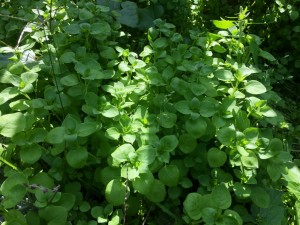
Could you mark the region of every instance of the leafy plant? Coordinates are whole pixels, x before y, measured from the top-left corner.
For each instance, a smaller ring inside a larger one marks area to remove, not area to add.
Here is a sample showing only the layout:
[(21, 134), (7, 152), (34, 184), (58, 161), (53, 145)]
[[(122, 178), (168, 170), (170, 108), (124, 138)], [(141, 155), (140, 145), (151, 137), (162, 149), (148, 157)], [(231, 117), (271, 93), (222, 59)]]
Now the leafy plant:
[[(124, 33), (121, 24), (138, 27), (136, 15), (137, 5), (132, 2), (117, 3), (100, 1), (96, 3), (82, 0), (75, 3), (71, 1), (53, 1), (37, 4), (32, 11), (30, 23), (25, 24), (29, 34), (16, 48), (8, 44), (0, 49), (6, 61), (0, 72), (1, 91), (0, 96), (0, 132), (3, 142), (0, 149), (0, 162), (4, 175), (0, 191), (3, 198), (0, 205), (1, 212), (5, 218), (4, 224), (54, 224), (58, 225), (131, 224), (267, 224), (273, 217), (272, 224), (287, 224), (287, 218), (294, 214), (284, 207), (294, 199), (296, 211), (299, 211), (296, 187), (299, 182), (299, 172), (293, 163), (288, 147), (281, 134), (285, 127), (284, 117), (273, 106), (277, 97), (266, 77), (268, 72), (259, 62), (278, 63), (274, 56), (260, 47), (261, 40), (258, 36), (247, 33), (248, 10), (241, 8), (235, 20), (214, 20), (213, 24), (219, 31), (215, 33), (190, 29), (188, 37), (176, 32), (176, 26), (161, 19), (154, 20), (154, 26), (149, 29), (146, 37), (148, 44), (138, 53), (121, 44)], [(296, 194), (296, 201), (291, 194)]]

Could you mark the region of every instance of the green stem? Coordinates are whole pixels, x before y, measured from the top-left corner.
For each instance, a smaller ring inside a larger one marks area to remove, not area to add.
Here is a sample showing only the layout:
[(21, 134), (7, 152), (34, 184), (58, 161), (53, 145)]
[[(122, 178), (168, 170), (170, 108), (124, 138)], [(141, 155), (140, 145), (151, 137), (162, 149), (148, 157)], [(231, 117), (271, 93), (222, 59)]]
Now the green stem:
[(19, 171), (18, 168), (11, 163), (4, 159), (5, 158), (0, 157), (0, 161), (7, 165), (13, 169), (17, 171)]

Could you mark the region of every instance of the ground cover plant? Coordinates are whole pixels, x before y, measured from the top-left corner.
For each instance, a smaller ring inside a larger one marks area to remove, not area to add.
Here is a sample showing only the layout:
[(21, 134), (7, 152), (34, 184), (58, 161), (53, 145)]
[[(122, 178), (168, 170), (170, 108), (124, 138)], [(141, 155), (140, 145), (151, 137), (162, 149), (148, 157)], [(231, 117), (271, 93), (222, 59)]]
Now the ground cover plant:
[[(32, 1), (1, 2), (1, 23), (5, 28), (0, 34), (1, 43), (0, 52), (0, 135), (1, 197), (0, 212), (6, 225), (37, 225), (156, 224), (205, 224), (209, 225), (274, 224), (298, 224), (300, 197), (299, 191), (300, 173), (294, 161), (288, 137), (291, 133), (291, 126), (280, 111), (281, 98), (274, 90), (273, 68), (279, 67), (282, 63), (262, 46), (263, 40), (256, 34), (249, 33), (250, 13), (247, 7), (239, 7), (233, 16), (227, 19), (214, 18), (211, 22), (212, 30), (202, 27), (179, 27), (168, 20), (168, 10), (176, 9), (175, 2), (139, 1)], [(198, 16), (194, 14), (184, 14), (184, 18), (192, 23)]]

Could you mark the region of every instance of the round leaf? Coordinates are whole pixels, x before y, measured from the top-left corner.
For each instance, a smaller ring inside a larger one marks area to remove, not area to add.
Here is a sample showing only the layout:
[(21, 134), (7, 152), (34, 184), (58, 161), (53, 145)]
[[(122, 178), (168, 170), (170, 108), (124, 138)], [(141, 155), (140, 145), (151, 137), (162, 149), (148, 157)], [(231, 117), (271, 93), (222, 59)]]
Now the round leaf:
[(105, 191), (105, 197), (108, 202), (114, 206), (124, 205), (124, 202), (126, 194), (126, 186), (118, 179), (112, 179), (107, 185)]
[(150, 201), (158, 203), (163, 201), (165, 199), (166, 195), (166, 189), (164, 185), (160, 180), (154, 179), (152, 183), (151, 184), (149, 191), (146, 195), (146, 196)]
[(207, 158), (209, 166), (213, 168), (223, 166), (225, 163), (227, 159), (227, 157), (226, 153), (217, 148), (213, 147), (214, 148), (209, 149), (207, 154)]
[(160, 181), (167, 186), (172, 187), (177, 185), (180, 177), (180, 172), (177, 166), (175, 165), (167, 165), (165, 166), (159, 170), (158, 175)]
[(67, 153), (66, 157), (68, 164), (72, 167), (77, 169), (80, 168), (84, 167), (86, 163), (86, 161), (88, 157), (88, 152), (86, 148), (82, 147), (78, 147), (77, 149), (71, 150)]
[(189, 134), (182, 134), (179, 138), (179, 148), (182, 152), (186, 154), (190, 153), (195, 150), (196, 146), (197, 146), (197, 142), (196, 138), (195, 138)]
[(158, 115), (157, 120), (160, 126), (164, 127), (165, 128), (171, 128), (175, 125), (177, 118), (176, 114), (171, 113), (167, 112), (163, 112)]
[(1, 116), (0, 117), (0, 134), (6, 137), (12, 137), (16, 134), (24, 130), (26, 121), (25, 117), (22, 113), (18, 112), (16, 113), (8, 114)]
[(204, 135), (206, 131), (207, 125), (206, 120), (201, 117), (199, 117), (199, 118), (195, 120), (191, 120), (191, 119), (186, 121), (185, 126), (186, 129), (189, 134), (195, 138), (198, 138)]
[(233, 128), (225, 127), (220, 129), (219, 129), (216, 134), (217, 139), (222, 143), (220, 144), (226, 145), (224, 146), (228, 146), (232, 145), (235, 138), (236, 134), (235, 130)]
[(50, 130), (45, 139), (46, 141), (47, 142), (51, 144), (59, 144), (63, 142), (64, 141), (65, 129), (64, 127), (56, 127), (51, 130)]
[(34, 145), (23, 146), (20, 152), (20, 157), (21, 159), (24, 163), (33, 164), (39, 160), (42, 154), (42, 147), (37, 144), (32, 144)]
[(202, 199), (202, 195), (198, 193), (189, 193), (183, 203), (184, 209), (188, 215), (192, 220), (199, 220), (202, 216), (202, 208), (198, 206), (201, 204)]
[(230, 207), (232, 201), (230, 193), (228, 189), (224, 184), (221, 184), (213, 188), (212, 193), (212, 200), (215, 206), (221, 209), (226, 209)]
[(267, 91), (264, 85), (258, 81), (254, 80), (251, 80), (247, 82), (245, 86), (245, 89), (248, 93), (256, 95), (264, 93)]
[(260, 187), (253, 187), (251, 193), (251, 199), (254, 203), (256, 205), (261, 208), (268, 208), (270, 206), (271, 200), (271, 199), (267, 191), (264, 189)]

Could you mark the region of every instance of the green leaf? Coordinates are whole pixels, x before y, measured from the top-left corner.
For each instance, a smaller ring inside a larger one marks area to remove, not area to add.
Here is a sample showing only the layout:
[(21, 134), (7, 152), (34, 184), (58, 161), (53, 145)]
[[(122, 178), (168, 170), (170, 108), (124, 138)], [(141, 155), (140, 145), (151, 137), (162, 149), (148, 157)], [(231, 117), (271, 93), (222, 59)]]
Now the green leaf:
[(0, 116), (0, 134), (6, 137), (12, 137), (16, 134), (24, 130), (25, 129), (26, 121), (25, 117), (22, 113), (18, 112), (16, 113), (8, 114)]
[(23, 73), (21, 75), (22, 82), (23, 80), (25, 83), (26, 84), (30, 84), (36, 81), (38, 77), (38, 74), (34, 72), (29, 72), (31, 71)]
[(64, 141), (65, 129), (64, 127), (56, 127), (51, 130), (50, 130), (45, 139), (45, 141), (51, 144), (59, 144), (63, 142)]
[(99, 22), (94, 23), (91, 25), (91, 29), (90, 33), (93, 35), (101, 35), (103, 39), (104, 38), (105, 38), (110, 35), (111, 29), (110, 25), (107, 22), (103, 21), (99, 21)]
[(154, 177), (151, 172), (146, 172), (148, 173), (143, 173), (139, 175), (139, 177), (133, 180), (132, 183), (133, 186), (135, 190), (141, 194), (145, 195), (149, 193), (152, 186), (152, 184), (154, 181)]
[(233, 26), (235, 26), (235, 25), (232, 21), (224, 20), (213, 20), (213, 24), (218, 28), (223, 29), (227, 29)]
[(67, 193), (62, 193), (61, 197), (60, 197), (59, 201), (56, 202), (55, 205), (61, 206), (65, 208), (68, 212), (69, 211), (74, 207), (76, 198), (75, 199), (75, 194)]
[(26, 189), (27, 188), (23, 185), (28, 183), (27, 178), (21, 173), (14, 173), (14, 174), (10, 176), (5, 180), (3, 182), (0, 188), (1, 194), (6, 197), (2, 205), (6, 208), (10, 208), (16, 206), (25, 196), (27, 192)]
[(229, 191), (225, 184), (219, 184), (218, 186), (214, 187), (211, 194), (212, 194), (212, 200), (215, 206), (221, 209), (226, 209), (230, 207), (232, 202), (231, 196)]
[(153, 42), (152, 47), (153, 45), (153, 49), (163, 49), (167, 47), (168, 45), (168, 40), (164, 37), (162, 37), (157, 39)]
[(192, 112), (189, 105), (191, 104), (189, 102), (185, 100), (180, 100), (182, 101), (176, 102), (174, 106), (177, 111), (183, 114), (188, 115), (192, 113)]
[(130, 1), (126, 1), (122, 3), (121, 4), (122, 9), (119, 11), (120, 15), (120, 16), (117, 17), (118, 22), (127, 26), (132, 27), (136, 27), (138, 23), (139, 18), (138, 17), (138, 8), (136, 3)]
[(84, 167), (88, 158), (88, 152), (86, 148), (84, 147), (78, 147), (75, 149), (73, 149), (68, 152), (66, 156), (66, 159), (69, 165), (74, 168), (78, 169)]
[(226, 153), (217, 148), (213, 147), (208, 150), (207, 157), (208, 162), (210, 167), (214, 168), (216, 167), (220, 167), (224, 165), (227, 160), (227, 156)]
[(206, 98), (201, 102), (200, 107), (200, 115), (204, 117), (211, 117), (218, 111), (217, 106), (218, 102), (215, 102), (214, 99), (212, 99), (208, 97), (209, 98)]
[(153, 202), (157, 203), (161, 202), (165, 199), (166, 195), (166, 189), (164, 185), (160, 180), (154, 179), (151, 183), (149, 191), (146, 195), (147, 199), (148, 199)]
[(203, 208), (201, 212), (202, 214), (203, 221), (207, 224), (215, 224), (215, 221), (217, 217), (217, 209), (208, 207), (204, 208)]
[(79, 10), (79, 19), (82, 20), (87, 20), (93, 18), (94, 16), (91, 12), (84, 8), (80, 9)]
[(111, 118), (118, 116), (119, 114), (118, 108), (112, 105), (109, 105), (105, 106), (103, 110), (101, 112), (104, 117)]
[(36, 144), (31, 144), (33, 145), (29, 145), (23, 146), (20, 152), (20, 157), (23, 163), (33, 164), (39, 160), (42, 154), (42, 149), (40, 145)]
[(202, 195), (198, 193), (189, 193), (183, 203), (184, 209), (188, 216), (193, 220), (197, 220), (201, 219), (202, 215), (202, 210), (201, 203), (203, 200)]
[(8, 87), (4, 89), (3, 89), (0, 94), (0, 105), (3, 105), (1, 104), (5, 103), (9, 100), (19, 95), (19, 91), (17, 87)]
[(114, 206), (116, 206), (123, 205), (125, 200), (126, 192), (126, 185), (122, 183), (119, 179), (112, 179), (107, 185), (105, 191), (105, 197), (108, 202)]
[(79, 24), (74, 24), (76, 23), (68, 25), (65, 27), (64, 28), (65, 32), (68, 34), (74, 35), (76, 34), (80, 34), (81, 30), (80, 32), (80, 28)]
[(272, 62), (276, 61), (276, 59), (273, 55), (268, 52), (261, 50), (260, 49), (259, 56), (262, 56), (260, 57), (264, 58)]
[(176, 123), (177, 118), (176, 114), (167, 112), (163, 112), (161, 113), (157, 116), (157, 120), (160, 126), (164, 127), (165, 128), (172, 128)]
[(264, 85), (258, 81), (254, 80), (252, 80), (248, 81), (245, 85), (245, 90), (249, 93), (255, 95), (261, 94), (266, 92), (267, 91)]
[(150, 165), (155, 160), (157, 152), (156, 153), (156, 148), (153, 147), (149, 145), (144, 145), (142, 146), (136, 150), (137, 160), (138, 162), (143, 163), (146, 165)]
[(247, 156), (241, 156), (241, 161), (243, 165), (247, 168), (251, 168), (254, 169), (259, 167), (258, 160), (254, 152), (247, 152), (250, 154)]
[(199, 118), (194, 120), (190, 119), (186, 121), (185, 126), (186, 131), (187, 129), (188, 134), (189, 134), (195, 138), (198, 138), (204, 135), (206, 131), (207, 127), (207, 124), (204, 118), (200, 117)]
[(175, 165), (165, 165), (164, 167), (159, 170), (158, 175), (160, 181), (165, 185), (170, 187), (175, 186), (178, 184), (180, 176), (180, 172), (178, 167)]
[(65, 225), (67, 221), (68, 213), (68, 212), (65, 207), (59, 206), (49, 205), (44, 208), (39, 210), (39, 216), (47, 222), (47, 225)]
[(19, 111), (28, 110), (26, 109), (30, 108), (30, 101), (25, 99), (20, 99), (15, 101), (14, 101), (9, 104), (9, 106), (12, 110)]
[(178, 144), (178, 140), (176, 136), (174, 135), (167, 135), (160, 139), (160, 150), (164, 152), (172, 152), (176, 148)]
[(233, 128), (225, 127), (220, 129), (219, 129), (216, 134), (217, 139), (221, 142), (221, 144), (225, 145), (226, 146), (230, 146), (234, 144), (234, 142), (236, 134), (235, 130)]
[(59, 59), (61, 63), (70, 63), (74, 61), (75, 59), (75, 53), (73, 52), (67, 52), (63, 53), (60, 57), (60, 59)]
[(254, 203), (256, 205), (261, 208), (268, 208), (270, 206), (271, 200), (269, 195), (267, 191), (264, 189), (260, 187), (253, 187), (251, 191), (251, 199)]
[(231, 71), (227, 70), (218, 70), (214, 72), (214, 75), (220, 80), (229, 82), (234, 80), (234, 77)]
[(61, 78), (60, 81), (61, 84), (67, 86), (74, 86), (78, 84), (79, 82), (78, 78), (76, 74), (70, 74), (68, 75), (67, 75)]
[(108, 167), (100, 167), (96, 168), (94, 175), (94, 180), (97, 182), (101, 182), (105, 185), (107, 185), (111, 180), (119, 178), (121, 174), (120, 173), (120, 168), (115, 167), (111, 167), (107, 166)]
[(190, 88), (191, 86), (191, 90), (193, 93), (194, 94), (197, 96), (200, 96), (204, 94), (207, 90), (207, 89), (204, 85), (196, 83), (191, 83), (190, 86), (191, 84)]
[(118, 140), (121, 134), (120, 134), (119, 130), (115, 127), (111, 127), (107, 129), (106, 132), (106, 136), (111, 139), (114, 140)]
[(83, 122), (85, 123), (78, 124), (76, 131), (77, 131), (77, 135), (80, 137), (86, 137), (96, 132), (101, 126), (101, 124), (96, 122), (89, 121), (87, 122)]
[(130, 161), (130, 158), (135, 154), (135, 150), (131, 144), (124, 144), (120, 146), (110, 155), (114, 158), (113, 159), (120, 163), (128, 161)]
[(106, 59), (116, 59), (118, 56), (115, 50), (113, 49), (115, 48), (109, 47), (106, 48), (102, 51), (100, 53), (101, 56)]
[(188, 154), (194, 151), (197, 145), (197, 139), (192, 136), (193, 135), (187, 134), (182, 134), (179, 138), (179, 148), (183, 153)]
[(170, 84), (171, 86), (178, 94), (183, 95), (187, 92), (188, 89), (189, 91), (189, 85), (190, 87), (189, 83), (188, 83), (185, 81), (176, 77), (172, 79)]
[(246, 198), (250, 197), (251, 193), (251, 189), (248, 185), (237, 182), (235, 184), (234, 182), (233, 189), (234, 191), (236, 196), (243, 199)]

